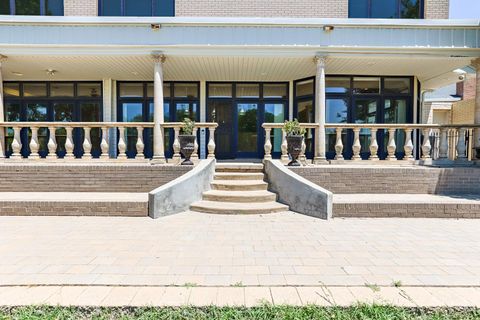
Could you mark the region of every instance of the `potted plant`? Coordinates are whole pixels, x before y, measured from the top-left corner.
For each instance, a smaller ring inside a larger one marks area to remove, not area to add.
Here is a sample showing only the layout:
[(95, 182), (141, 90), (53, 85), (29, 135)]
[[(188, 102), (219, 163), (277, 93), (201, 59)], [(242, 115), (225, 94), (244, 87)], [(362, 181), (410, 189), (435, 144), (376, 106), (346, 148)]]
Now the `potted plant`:
[(183, 155), (185, 159), (180, 165), (193, 165), (193, 163), (190, 159), (195, 147), (195, 141), (196, 137), (193, 132), (195, 126), (195, 122), (188, 118), (184, 118), (179, 137), (180, 147), (180, 151)]
[(286, 135), (287, 145), (287, 150), (290, 155), (292, 160), (288, 165), (291, 166), (301, 166), (297, 159), (300, 154), (302, 150), (302, 145), (304, 136), (306, 129), (301, 127), (297, 119), (292, 120), (294, 121), (285, 121), (283, 129), (284, 129)]

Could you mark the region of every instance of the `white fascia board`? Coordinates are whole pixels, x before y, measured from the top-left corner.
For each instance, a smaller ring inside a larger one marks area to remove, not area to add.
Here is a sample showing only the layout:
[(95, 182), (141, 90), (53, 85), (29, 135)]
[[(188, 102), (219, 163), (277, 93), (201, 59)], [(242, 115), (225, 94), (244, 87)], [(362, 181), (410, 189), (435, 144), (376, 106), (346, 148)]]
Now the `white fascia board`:
[(20, 24), (75, 25), (138, 25), (153, 24), (203, 26), (290, 26), (322, 26), (327, 25), (356, 27), (384, 27), (397, 28), (414, 27), (412, 28), (431, 27), (480, 27), (480, 19), (370, 19), (306, 18), (278, 18), (256, 17), (135, 17), (63, 16), (20, 16), (0, 15), (0, 24)]

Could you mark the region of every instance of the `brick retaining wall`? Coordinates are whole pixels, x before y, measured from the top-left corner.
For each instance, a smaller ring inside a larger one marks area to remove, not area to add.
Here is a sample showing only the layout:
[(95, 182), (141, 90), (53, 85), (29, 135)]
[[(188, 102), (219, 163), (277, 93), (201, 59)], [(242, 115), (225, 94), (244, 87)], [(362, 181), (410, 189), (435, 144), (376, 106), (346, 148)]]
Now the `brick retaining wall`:
[(296, 173), (305, 178), (334, 193), (393, 193), (426, 194), (480, 194), (480, 167), (474, 167), (440, 168), (422, 167), (368, 167), (364, 166), (352, 167), (339, 167), (320, 166), (318, 167), (307, 167), (289, 168)]
[(188, 172), (192, 167), (187, 166), (155, 165), (142, 164), (136, 165), (124, 165), (120, 164), (108, 165), (89, 165), (55, 164), (47, 165), (9, 164), (0, 166), (0, 192), (148, 192)]

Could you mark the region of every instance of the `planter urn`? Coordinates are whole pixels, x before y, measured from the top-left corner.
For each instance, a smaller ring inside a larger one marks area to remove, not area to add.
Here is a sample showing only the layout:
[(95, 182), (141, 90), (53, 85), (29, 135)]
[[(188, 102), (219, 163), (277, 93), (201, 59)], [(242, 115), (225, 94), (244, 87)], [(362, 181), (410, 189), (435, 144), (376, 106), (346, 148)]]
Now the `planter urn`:
[(476, 154), (476, 159), (480, 159), (480, 148), (475, 148)]
[(288, 164), (288, 166), (300, 166), (300, 164), (297, 160), (302, 150), (303, 135), (294, 135), (292, 136), (288, 136), (286, 137), (287, 143), (287, 150), (290, 155), (292, 159)]
[(184, 160), (181, 164), (182, 165), (193, 165), (193, 163), (190, 159), (191, 156), (194, 151), (195, 145), (194, 147), (196, 136), (194, 135), (179, 135), (180, 149), (180, 151), (183, 155), (185, 159)]

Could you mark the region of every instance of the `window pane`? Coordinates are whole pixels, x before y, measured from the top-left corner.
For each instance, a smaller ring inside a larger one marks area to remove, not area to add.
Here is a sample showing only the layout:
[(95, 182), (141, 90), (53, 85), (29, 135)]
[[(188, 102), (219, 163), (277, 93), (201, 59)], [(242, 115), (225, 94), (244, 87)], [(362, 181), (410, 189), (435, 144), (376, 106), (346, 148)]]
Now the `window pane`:
[(125, 0), (125, 16), (152, 16), (152, 0)]
[(260, 90), (259, 89), (259, 84), (237, 84), (236, 89), (236, 97), (241, 98), (258, 98)]
[(4, 82), (3, 86), (4, 94), (7, 98), (8, 96), (12, 97), (19, 97), (20, 95), (19, 83), (6, 83)]
[(62, 16), (64, 15), (64, 11), (63, 0), (45, 0), (46, 2), (46, 15), (55, 16)]
[(285, 84), (264, 84), (263, 89), (263, 94), (264, 98), (287, 98), (287, 85)]
[(139, 97), (143, 98), (144, 95), (143, 90), (143, 83), (121, 83), (119, 87), (119, 93), (120, 97), (124, 98)]
[(237, 152), (250, 152), (254, 153), (257, 152), (257, 113), (258, 105), (255, 103), (237, 103), (238, 121), (238, 139)]
[(399, 0), (371, 0), (371, 18), (398, 18), (398, 12), (397, 1)]
[(379, 93), (380, 91), (380, 78), (362, 78), (358, 77), (360, 78), (354, 78), (354, 93)]
[(121, 16), (121, 0), (102, 0), (101, 5), (101, 15), (104, 16)]
[(314, 93), (314, 83), (313, 79), (308, 79), (310, 80), (307, 80), (299, 82), (296, 83), (296, 94), (297, 98), (299, 96), (313, 95)]
[(24, 97), (45, 97), (47, 94), (46, 87), (46, 83), (24, 83), (23, 88), (23, 93)]
[[(348, 103), (348, 99), (326, 99), (326, 123), (347, 123)], [(333, 128), (326, 128), (326, 147), (328, 152), (335, 152), (336, 136), (336, 130)], [(342, 139), (345, 146), (346, 143), (346, 130), (342, 130)]]
[[(404, 99), (386, 99), (384, 109), (385, 119), (385, 123), (407, 123), (407, 101)], [(402, 153), (404, 150), (405, 134), (404, 130), (396, 130), (395, 134), (396, 148), (396, 152)], [(385, 146), (384, 150), (386, 153), (386, 147), (388, 144), (388, 133), (385, 136)]]
[[(306, 101), (302, 101), (297, 103), (297, 118), (300, 123), (314, 123), (314, 106), (312, 100), (308, 100)], [(312, 129), (307, 129), (305, 136), (306, 152), (312, 152), (313, 148), (313, 139), (314, 133)]]
[[(16, 122), (20, 121), (20, 104), (18, 103), (6, 103), (5, 106), (5, 121), (10, 122)], [(11, 144), (13, 140), (14, 133), (13, 128), (9, 127), (10, 128), (6, 128), (6, 145), (5, 143), (7, 155), (12, 153), (12, 151)]]
[(143, 104), (141, 103), (123, 103), (122, 106), (122, 122), (142, 122), (143, 120)]
[[(372, 123), (376, 123), (377, 105), (377, 99), (358, 99), (355, 103), (353, 115), (354, 119), (354, 123), (365, 124)], [(361, 129), (360, 134), (361, 152), (369, 152), (370, 141), (371, 139), (371, 134), (370, 129)]]
[[(164, 98), (170, 98), (170, 83), (165, 83), (164, 81), (163, 86), (163, 94)], [(148, 83), (147, 86), (147, 97), (152, 98), (154, 97), (154, 87), (153, 83)]]
[(9, 15), (10, 13), (10, 4), (9, 0), (5, 1), (0, 1), (0, 15)]
[[(286, 118), (285, 109), (285, 105), (282, 103), (265, 103), (265, 122), (270, 123), (283, 123)], [(282, 129), (277, 128), (272, 130), (271, 134), (272, 152), (281, 152), (282, 134)]]
[(154, 12), (154, 16), (174, 16), (174, 0), (153, 0)]
[(232, 97), (232, 86), (231, 82), (226, 84), (209, 84), (209, 97), (215, 97), (220, 98), (218, 97), (228, 98)]
[(102, 95), (101, 84), (97, 83), (79, 83), (77, 86), (77, 96), (80, 97), (101, 97)]
[(73, 97), (74, 95), (74, 87), (73, 83), (51, 83), (50, 88), (50, 96), (53, 97)]
[(81, 117), (80, 121), (87, 122), (97, 122), (101, 121), (100, 104), (95, 102), (91, 102), (93, 103), (81, 103), (80, 105)]
[(186, 118), (188, 118), (194, 121), (196, 120), (197, 112), (197, 104), (195, 103), (177, 103), (176, 106), (175, 121), (181, 122)]
[(409, 94), (410, 92), (410, 79), (406, 78), (385, 78), (384, 81), (384, 93), (405, 94)]
[[(40, 5), (40, 0), (15, 0), (15, 14), (18, 15), (39, 15), (41, 14)], [(5, 1), (7, 0), (2, 0)]]
[(400, 18), (415, 19), (423, 18), (420, 15), (420, 0), (401, 0), (400, 3)]
[(327, 77), (326, 80), (326, 93), (348, 93), (350, 89), (350, 78), (336, 77)]
[(27, 105), (27, 121), (46, 121), (48, 120), (47, 115), (47, 106), (43, 104), (39, 103), (30, 103), (28, 104)]
[(197, 98), (198, 96), (198, 85), (195, 83), (175, 83), (174, 86), (174, 97), (177, 98)]
[(349, 18), (367, 18), (369, 17), (368, 10), (368, 0), (349, 0)]
[[(55, 103), (53, 106), (54, 117), (54, 121), (59, 122), (73, 122), (74, 104), (70, 103)], [(65, 153), (66, 132), (65, 128), (57, 128), (56, 131), (57, 151), (61, 153)]]

